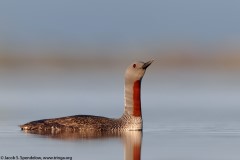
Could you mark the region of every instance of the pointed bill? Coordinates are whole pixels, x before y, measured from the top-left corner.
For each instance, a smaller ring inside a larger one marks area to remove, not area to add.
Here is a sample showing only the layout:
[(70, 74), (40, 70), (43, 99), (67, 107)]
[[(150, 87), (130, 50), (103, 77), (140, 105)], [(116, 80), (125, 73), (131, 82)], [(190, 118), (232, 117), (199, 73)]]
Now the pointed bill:
[(151, 63), (155, 60), (151, 60), (147, 62), (141, 67), (144, 69), (146, 69), (150, 64), (151, 66)]

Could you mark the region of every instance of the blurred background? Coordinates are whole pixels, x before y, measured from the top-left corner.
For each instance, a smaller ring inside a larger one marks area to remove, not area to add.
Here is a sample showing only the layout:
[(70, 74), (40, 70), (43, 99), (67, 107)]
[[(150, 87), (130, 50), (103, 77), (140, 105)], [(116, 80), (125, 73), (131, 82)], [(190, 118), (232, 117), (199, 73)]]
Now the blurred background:
[(124, 72), (127, 66), (135, 60), (146, 61), (152, 59), (156, 60), (148, 70), (144, 78), (142, 98), (143, 102), (143, 111), (146, 123), (154, 121), (176, 121), (183, 120), (189, 122), (203, 120), (223, 121), (227, 119), (233, 121), (239, 121), (240, 91), (240, 23), (239, 19), (240, 11), (240, 1), (208, 0), (197, 1), (193, 0), (173, 0), (129, 1), (125, 0), (119, 1), (106, 0), (72, 1), (30, 1), (0, 1), (0, 120), (18, 120), (19, 124), (39, 118), (46, 118), (76, 114), (94, 114), (112, 117), (121, 116), (123, 109), (123, 96)]
[(240, 134), (240, 21), (240, 1), (236, 0), (123, 0), (74, 0), (70, 1), (56, 0), (43, 0), (39, 1), (25, 0), (0, 1), (0, 143), (2, 156), (70, 156), (74, 159), (81, 156), (82, 159), (124, 159), (122, 140), (116, 139), (101, 139), (89, 141), (60, 141), (23, 133), (18, 126), (27, 122), (40, 119), (81, 114), (88, 114), (112, 117), (120, 117), (123, 111), (124, 101), (124, 72), (128, 65), (137, 60), (142, 61), (155, 60), (153, 64), (149, 67), (142, 82), (142, 107), (144, 123), (142, 150), (142, 159), (193, 159), (217, 160), (222, 159), (239, 160)]

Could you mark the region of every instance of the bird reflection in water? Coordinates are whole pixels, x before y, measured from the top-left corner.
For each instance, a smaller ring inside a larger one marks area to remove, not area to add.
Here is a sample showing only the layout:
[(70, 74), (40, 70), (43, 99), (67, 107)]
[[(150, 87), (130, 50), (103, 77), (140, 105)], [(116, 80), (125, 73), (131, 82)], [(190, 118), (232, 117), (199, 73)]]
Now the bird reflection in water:
[(25, 130), (24, 132), (28, 134), (33, 134), (40, 135), (44, 137), (62, 140), (88, 140), (95, 139), (114, 138), (118, 138), (122, 139), (124, 146), (124, 160), (140, 160), (141, 158), (141, 151), (142, 135), (142, 131), (126, 131), (122, 132), (118, 131), (97, 131), (99, 132), (93, 131), (80, 131), (76, 132), (72, 131), (59, 131), (45, 130), (41, 130), (33, 131)]

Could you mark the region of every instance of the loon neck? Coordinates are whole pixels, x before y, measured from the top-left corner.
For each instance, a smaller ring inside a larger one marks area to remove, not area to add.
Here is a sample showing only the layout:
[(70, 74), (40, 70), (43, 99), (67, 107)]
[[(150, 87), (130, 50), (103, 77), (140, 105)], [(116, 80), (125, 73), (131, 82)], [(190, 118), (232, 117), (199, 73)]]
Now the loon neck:
[(141, 108), (141, 78), (140, 80), (130, 81), (125, 80), (125, 84), (124, 88), (125, 92), (124, 98), (125, 100), (125, 106), (124, 113), (135, 117), (142, 117)]

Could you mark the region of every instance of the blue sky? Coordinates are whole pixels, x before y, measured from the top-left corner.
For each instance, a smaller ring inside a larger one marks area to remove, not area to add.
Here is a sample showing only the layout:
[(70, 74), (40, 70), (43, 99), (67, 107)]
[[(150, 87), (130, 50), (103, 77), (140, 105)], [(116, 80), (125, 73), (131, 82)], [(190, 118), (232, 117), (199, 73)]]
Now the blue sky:
[(0, 1), (0, 47), (15, 50), (29, 51), (29, 52), (43, 48), (47, 48), (55, 50), (63, 48), (68, 49), (79, 49), (86, 47), (97, 47), (101, 46), (108, 47), (141, 47), (147, 45), (160, 47), (170, 43), (176, 44), (184, 42), (190, 42), (193, 44), (202, 46), (206, 45), (209, 46), (219, 44), (230, 41), (240, 42), (240, 22), (239, 18), (240, 12), (240, 1), (234, 0), (175, 0), (143, 0), (135, 1), (123, 0), (119, 1), (111, 0), (106, 0), (68, 1), (58, 0), (46, 1), (48, 0), (34, 1), (27, 0), (19, 1)]

